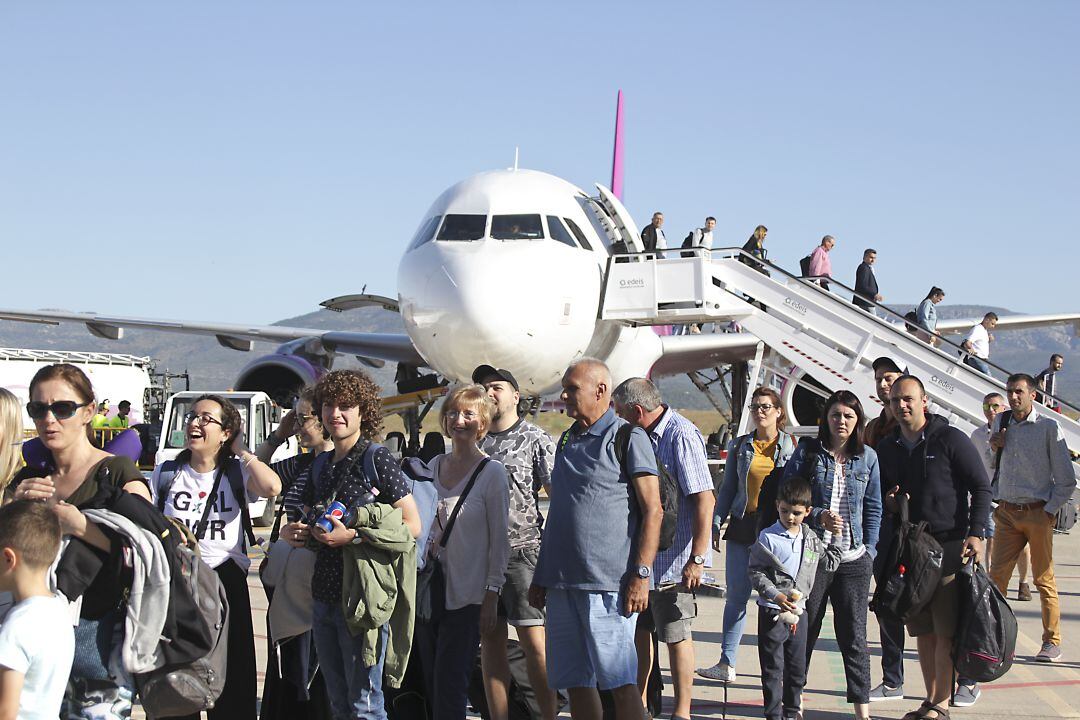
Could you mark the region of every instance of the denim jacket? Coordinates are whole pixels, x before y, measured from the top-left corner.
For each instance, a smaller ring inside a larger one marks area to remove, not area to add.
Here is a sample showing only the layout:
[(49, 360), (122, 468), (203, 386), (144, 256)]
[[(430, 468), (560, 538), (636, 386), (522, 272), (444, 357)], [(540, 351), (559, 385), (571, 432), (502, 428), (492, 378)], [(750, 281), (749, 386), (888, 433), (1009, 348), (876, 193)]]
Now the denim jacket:
[[(717, 494), (713, 523), (714, 529), (718, 532), (729, 513), (736, 518), (740, 518), (744, 515), (747, 504), (747, 480), (749, 468), (754, 456), (753, 432), (739, 437), (729, 443), (727, 450), (727, 459), (723, 481)], [(775, 467), (783, 467), (795, 450), (795, 443), (791, 435), (781, 430), (774, 455)]]
[[(865, 445), (863, 452), (850, 460), (846, 475), (846, 490), (852, 515), (851, 519), (853, 542), (852, 551), (864, 544), (871, 558), (876, 556), (882, 512), (882, 501), (879, 468), (876, 451)], [(821, 535), (824, 531), (820, 516), (831, 506), (835, 460), (829, 452), (819, 451), (813, 473), (808, 478), (803, 469), (803, 460), (807, 443), (803, 441), (798, 447), (785, 467), (784, 480), (794, 477), (807, 477), (810, 481), (812, 492), (812, 508), (807, 522)], [(811, 441), (817, 446), (817, 440)]]

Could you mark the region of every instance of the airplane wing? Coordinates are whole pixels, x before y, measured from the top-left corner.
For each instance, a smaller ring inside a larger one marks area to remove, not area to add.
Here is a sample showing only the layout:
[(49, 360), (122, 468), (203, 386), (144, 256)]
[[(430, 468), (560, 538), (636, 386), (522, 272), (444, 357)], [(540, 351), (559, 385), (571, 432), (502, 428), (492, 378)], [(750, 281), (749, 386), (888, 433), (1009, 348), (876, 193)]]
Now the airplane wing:
[(350, 332), (272, 325), (255, 326), (192, 321), (157, 320), (52, 310), (30, 311), (0, 309), (0, 320), (6, 320), (56, 325), (62, 322), (83, 323), (93, 336), (108, 339), (121, 339), (126, 328), (153, 330), (193, 335), (213, 335), (222, 346), (239, 351), (251, 351), (255, 342), (283, 343), (303, 338), (313, 338), (319, 340), (327, 351), (359, 355), (364, 357), (427, 366), (406, 334)]
[[(995, 331), (1033, 328), (1057, 325), (1072, 325), (1076, 334), (1080, 334), (1080, 314), (1052, 314), (1048, 315), (1022, 315), (1000, 316)], [(937, 325), (937, 333), (942, 334), (956, 334), (965, 332), (983, 319), (980, 318), (940, 320)]]
[(661, 337), (663, 354), (653, 366), (652, 372), (660, 376), (680, 374), (741, 360), (752, 360), (759, 340), (749, 333), (716, 333), (712, 334), (686, 335)]

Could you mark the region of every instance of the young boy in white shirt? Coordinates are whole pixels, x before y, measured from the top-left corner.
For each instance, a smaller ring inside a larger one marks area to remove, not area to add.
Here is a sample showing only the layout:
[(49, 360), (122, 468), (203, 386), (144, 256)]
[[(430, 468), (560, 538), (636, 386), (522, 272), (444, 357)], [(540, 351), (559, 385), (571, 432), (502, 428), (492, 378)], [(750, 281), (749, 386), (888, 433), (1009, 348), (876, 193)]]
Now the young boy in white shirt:
[(811, 487), (803, 478), (792, 478), (779, 487), (777, 495), (778, 522), (761, 531), (750, 552), (749, 573), (752, 586), (758, 591), (758, 651), (761, 670), (765, 717), (769, 720), (801, 720), (801, 693), (806, 681), (806, 651), (807, 623), (798, 622), (811, 592), (819, 563), (824, 563), (827, 569), (835, 570), (840, 558), (838, 548), (831, 546), (826, 550), (815, 532), (802, 524), (810, 511)]
[(68, 604), (48, 590), (47, 574), (59, 551), (61, 536), (59, 521), (51, 508), (44, 502), (22, 500), (0, 507), (0, 591), (11, 592), (16, 603), (0, 626), (0, 720), (55, 720), (59, 715), (74, 656), (74, 629)]

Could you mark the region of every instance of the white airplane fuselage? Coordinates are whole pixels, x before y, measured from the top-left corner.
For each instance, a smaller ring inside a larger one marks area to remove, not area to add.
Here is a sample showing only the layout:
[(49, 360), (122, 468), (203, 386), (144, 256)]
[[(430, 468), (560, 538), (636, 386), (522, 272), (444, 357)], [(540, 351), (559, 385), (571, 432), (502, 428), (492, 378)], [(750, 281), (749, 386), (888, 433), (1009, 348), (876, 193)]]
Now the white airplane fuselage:
[(509, 170), (480, 173), (444, 191), (424, 216), (420, 230), (401, 260), (398, 273), (399, 303), (406, 330), (419, 353), (432, 368), (453, 381), (467, 381), (476, 365), (487, 364), (513, 371), (524, 394), (542, 394), (557, 389), (567, 365), (586, 355), (607, 361), (617, 379), (646, 374), (661, 354), (661, 339), (649, 328), (632, 328), (598, 319), (610, 240), (584, 191), (563, 180), (534, 170)]

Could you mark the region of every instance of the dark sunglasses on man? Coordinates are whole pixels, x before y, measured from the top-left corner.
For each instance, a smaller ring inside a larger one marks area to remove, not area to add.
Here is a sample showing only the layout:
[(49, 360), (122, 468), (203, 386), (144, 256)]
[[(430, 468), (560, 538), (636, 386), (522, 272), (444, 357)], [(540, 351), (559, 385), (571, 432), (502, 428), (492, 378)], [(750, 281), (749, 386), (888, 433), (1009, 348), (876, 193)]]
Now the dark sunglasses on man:
[(77, 410), (90, 404), (89, 402), (79, 403), (64, 400), (66, 401), (57, 401), (50, 404), (39, 401), (31, 401), (26, 404), (26, 411), (30, 418), (34, 420), (40, 420), (45, 418), (50, 411), (57, 420), (65, 420), (73, 417)]

